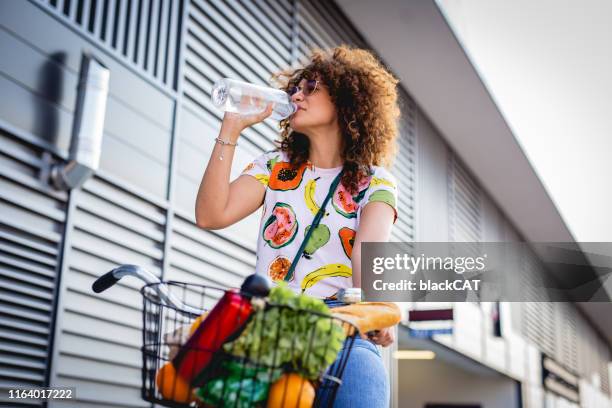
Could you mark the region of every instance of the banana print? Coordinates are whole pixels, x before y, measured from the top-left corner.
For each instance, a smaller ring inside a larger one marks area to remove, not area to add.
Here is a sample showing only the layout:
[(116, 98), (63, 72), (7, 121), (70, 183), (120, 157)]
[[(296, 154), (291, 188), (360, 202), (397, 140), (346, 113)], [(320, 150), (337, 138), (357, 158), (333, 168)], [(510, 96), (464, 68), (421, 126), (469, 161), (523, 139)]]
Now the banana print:
[(256, 174), (255, 177), (256, 179), (266, 186), (268, 185), (269, 180), (269, 176), (264, 174)]
[[(316, 181), (320, 178), (316, 177), (318, 178), (309, 180), (305, 187), (304, 193), (304, 197), (305, 203), (307, 207), (312, 214), (312, 215), (316, 215), (320, 209), (320, 206), (316, 203), (315, 199)], [(327, 211), (325, 215), (326, 216), (330, 214)]]
[(396, 188), (396, 186), (390, 181), (386, 179), (373, 176), (370, 183), (370, 186), (385, 185), (394, 188)]
[(305, 203), (308, 208), (313, 215), (316, 215), (320, 208), (316, 202), (314, 198), (315, 191), (316, 185), (316, 179), (312, 179), (307, 182), (304, 192), (304, 197)]
[(326, 278), (337, 277), (352, 277), (352, 269), (348, 266), (344, 264), (338, 263), (326, 265), (311, 272), (304, 277), (301, 283), (302, 294), (306, 289), (311, 287), (321, 280)]

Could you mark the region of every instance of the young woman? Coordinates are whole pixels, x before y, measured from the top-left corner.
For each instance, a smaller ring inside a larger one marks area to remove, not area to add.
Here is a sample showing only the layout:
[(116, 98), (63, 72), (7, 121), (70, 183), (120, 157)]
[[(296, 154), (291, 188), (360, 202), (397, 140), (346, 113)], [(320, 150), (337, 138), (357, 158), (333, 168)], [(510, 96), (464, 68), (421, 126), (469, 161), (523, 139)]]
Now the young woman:
[[(234, 147), (244, 129), (267, 118), (273, 112), (270, 104), (262, 114), (248, 116), (226, 113), (199, 190), (196, 202), (196, 223), (204, 229), (220, 229), (235, 223), (264, 206), (258, 237), (256, 270), (274, 280), (284, 280), (297, 292), (325, 299), (331, 304), (339, 289), (361, 286), (361, 242), (388, 241), (393, 223), (397, 218), (397, 184), (395, 178), (383, 165), (389, 165), (394, 156), (400, 111), (397, 102), (397, 81), (369, 51), (343, 46), (327, 50), (314, 50), (307, 66), (273, 75), (299, 108), (292, 116), (280, 122), (281, 135), (278, 149), (262, 154), (246, 167), (239, 178), (229, 182)], [(376, 344), (386, 347), (394, 341), (391, 330), (383, 330), (378, 335), (356, 340), (343, 376), (343, 383), (336, 397), (336, 406), (389, 407), (389, 383)], [(309, 226), (328, 192), (333, 180), (342, 171), (341, 181), (328, 205), (319, 226), (313, 230), (311, 238), (293, 272), (288, 276), (289, 268)]]

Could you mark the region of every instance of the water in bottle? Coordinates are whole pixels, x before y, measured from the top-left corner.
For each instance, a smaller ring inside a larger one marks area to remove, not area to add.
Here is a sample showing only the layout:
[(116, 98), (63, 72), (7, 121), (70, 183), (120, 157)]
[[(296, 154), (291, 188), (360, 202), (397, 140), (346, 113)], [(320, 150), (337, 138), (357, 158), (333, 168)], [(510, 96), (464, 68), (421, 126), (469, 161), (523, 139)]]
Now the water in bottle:
[(291, 102), (290, 97), (287, 93), (281, 90), (226, 78), (223, 78), (216, 82), (213, 88), (211, 96), (212, 101), (215, 106), (225, 111), (238, 113), (244, 115), (249, 115), (263, 112), (269, 102), (274, 102), (273, 111), (270, 117), (275, 120), (282, 120), (293, 114), (296, 110), (298, 106)]

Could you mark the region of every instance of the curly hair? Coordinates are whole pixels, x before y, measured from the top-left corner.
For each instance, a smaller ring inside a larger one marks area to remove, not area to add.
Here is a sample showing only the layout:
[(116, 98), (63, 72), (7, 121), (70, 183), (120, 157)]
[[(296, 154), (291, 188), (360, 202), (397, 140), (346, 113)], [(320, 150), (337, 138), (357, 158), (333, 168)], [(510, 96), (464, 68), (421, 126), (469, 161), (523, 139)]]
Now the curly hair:
[[(337, 112), (338, 120), (343, 139), (341, 156), (344, 161), (344, 172), (341, 182), (351, 194), (356, 195), (360, 178), (371, 174), (371, 165), (387, 166), (392, 164), (397, 150), (398, 120), (400, 115), (397, 87), (398, 81), (370, 51), (344, 45), (325, 50), (318, 48), (312, 49), (308, 64), (299, 68), (280, 71), (273, 74), (271, 80), (276, 82), (285, 91), (298, 84), (303, 79), (319, 79), (327, 88)], [(300, 166), (308, 160), (310, 142), (306, 135), (291, 129), (288, 118), (280, 121), (280, 140), (276, 140), (280, 150), (287, 152), (293, 166)]]

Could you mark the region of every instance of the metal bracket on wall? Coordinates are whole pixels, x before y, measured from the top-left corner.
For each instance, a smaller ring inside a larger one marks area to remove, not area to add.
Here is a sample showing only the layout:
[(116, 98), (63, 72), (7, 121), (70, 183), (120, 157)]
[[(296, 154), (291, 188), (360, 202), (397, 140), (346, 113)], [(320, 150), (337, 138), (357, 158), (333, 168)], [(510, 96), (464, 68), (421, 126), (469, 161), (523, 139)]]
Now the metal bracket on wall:
[(67, 163), (57, 164), (52, 166), (49, 174), (51, 183), (57, 190), (68, 190), (81, 186), (98, 169), (101, 152), (104, 126), (104, 122), (108, 92), (110, 72), (103, 64), (89, 53), (85, 52), (82, 56), (79, 82), (77, 88), (77, 98), (73, 123), (69, 160)]

